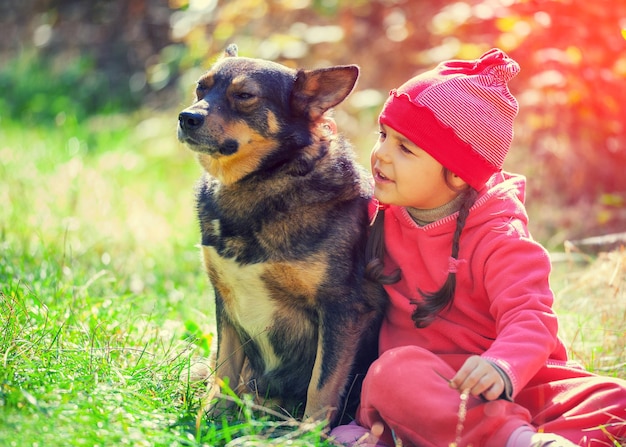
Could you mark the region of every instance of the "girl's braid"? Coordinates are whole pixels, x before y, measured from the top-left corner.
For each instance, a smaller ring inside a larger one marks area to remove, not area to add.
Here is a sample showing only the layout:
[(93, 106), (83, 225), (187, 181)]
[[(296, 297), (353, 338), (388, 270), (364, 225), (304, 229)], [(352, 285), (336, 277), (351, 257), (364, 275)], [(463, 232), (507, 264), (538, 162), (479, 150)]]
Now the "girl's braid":
[[(423, 328), (429, 325), (440, 312), (452, 305), (456, 286), (456, 271), (449, 271), (448, 276), (444, 284), (438, 291), (430, 293), (419, 290), (420, 295), (423, 297), (423, 301), (412, 300), (411, 303), (416, 305), (416, 308), (412, 314), (412, 318), (416, 327)], [(457, 219), (456, 228), (453, 237), (451, 258), (452, 257), (454, 261), (458, 259), (461, 233), (466, 223), (469, 212), (476, 200), (478, 193), (475, 189), (470, 187), (465, 193), (465, 200), (462, 202)]]
[(400, 280), (400, 271), (396, 270), (389, 275), (382, 274), (384, 268), (383, 261), (385, 253), (384, 238), (384, 209), (379, 209), (375, 217), (374, 221), (371, 225), (366, 247), (366, 258), (367, 262), (365, 270), (365, 275), (370, 279), (381, 284), (392, 284)]
[(454, 259), (458, 259), (459, 248), (460, 246), (459, 242), (461, 233), (465, 226), (468, 215), (471, 208), (475, 202), (478, 194), (476, 190), (470, 187), (465, 193), (465, 197), (459, 209), (459, 214), (457, 218), (457, 224), (453, 238), (451, 255)]

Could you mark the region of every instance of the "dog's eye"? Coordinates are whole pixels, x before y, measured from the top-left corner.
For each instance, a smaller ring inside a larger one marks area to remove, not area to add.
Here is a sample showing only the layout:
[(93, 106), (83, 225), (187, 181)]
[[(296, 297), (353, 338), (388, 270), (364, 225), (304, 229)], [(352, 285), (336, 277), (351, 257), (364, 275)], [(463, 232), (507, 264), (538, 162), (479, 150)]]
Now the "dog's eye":
[(255, 95), (250, 93), (245, 92), (235, 93), (234, 97), (239, 100), (247, 100), (251, 99), (255, 97)]
[(199, 99), (203, 98), (205, 96), (206, 92), (207, 89), (200, 85), (197, 85), (196, 90), (196, 97)]

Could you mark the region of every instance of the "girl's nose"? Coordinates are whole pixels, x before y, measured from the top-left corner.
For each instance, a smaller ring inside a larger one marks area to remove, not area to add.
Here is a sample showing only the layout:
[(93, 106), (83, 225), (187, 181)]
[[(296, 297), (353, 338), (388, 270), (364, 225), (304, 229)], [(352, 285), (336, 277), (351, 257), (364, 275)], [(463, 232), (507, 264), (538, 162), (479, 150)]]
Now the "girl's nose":
[(373, 159), (377, 159), (383, 161), (387, 161), (388, 159), (388, 152), (384, 143), (385, 142), (378, 142), (374, 147), (372, 151), (372, 157)]

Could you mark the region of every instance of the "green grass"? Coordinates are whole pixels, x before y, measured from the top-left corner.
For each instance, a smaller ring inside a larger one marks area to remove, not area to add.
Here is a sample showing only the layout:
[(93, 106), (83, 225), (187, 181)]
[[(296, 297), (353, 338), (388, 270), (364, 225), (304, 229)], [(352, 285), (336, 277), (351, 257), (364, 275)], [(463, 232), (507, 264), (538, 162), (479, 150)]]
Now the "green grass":
[[(626, 378), (626, 305), (626, 251), (617, 251), (609, 253), (602, 253), (595, 259), (588, 258), (581, 264), (584, 257), (572, 256), (569, 262), (555, 262), (552, 284), (555, 294), (555, 308), (559, 316), (561, 338), (565, 341), (570, 358), (578, 361), (588, 370), (605, 375)], [(578, 259), (578, 265), (573, 259)]]
[(294, 445), (320, 445), (319, 429), (296, 427), (285, 431), (282, 423), (265, 420), (262, 412), (244, 411), (241, 422), (209, 422), (202, 417), (201, 387), (190, 387), (178, 378), (195, 359), (207, 357), (214, 324), (211, 291), (201, 267), (192, 190), (201, 171), (192, 155), (175, 140), (175, 112), (158, 116), (109, 116), (73, 123), (24, 129), (18, 122), (0, 121), (0, 363), (0, 446), (190, 446), (235, 444), (235, 439), (267, 445), (271, 436), (277, 444), (299, 433)]
[[(195, 359), (207, 357), (214, 325), (211, 290), (201, 269), (192, 191), (200, 170), (192, 155), (175, 140), (175, 112), (157, 115), (150, 111), (132, 115), (101, 117), (79, 122), (60, 117), (56, 124), (24, 128), (21, 123), (0, 120), (0, 388), (0, 446), (119, 446), (289, 445), (302, 446), (325, 445), (318, 428), (272, 419), (244, 404), (239, 421), (209, 421), (203, 417), (200, 389), (180, 380), (180, 376)], [(558, 310), (563, 313), (562, 333), (572, 355), (590, 369), (626, 378), (624, 343), (626, 332), (625, 302), (626, 258), (619, 252), (588, 265), (558, 263), (554, 278)]]

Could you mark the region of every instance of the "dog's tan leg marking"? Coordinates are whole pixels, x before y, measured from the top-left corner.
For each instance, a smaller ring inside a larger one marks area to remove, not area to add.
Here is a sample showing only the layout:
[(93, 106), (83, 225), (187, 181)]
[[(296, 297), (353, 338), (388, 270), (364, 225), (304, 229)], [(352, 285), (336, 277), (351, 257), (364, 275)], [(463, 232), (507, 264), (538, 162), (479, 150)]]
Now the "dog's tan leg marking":
[(307, 394), (307, 398), (304, 417), (319, 420), (330, 416), (338, 408), (333, 408), (338, 400), (338, 396), (323, 396), (318, 389), (318, 385), (321, 377), (323, 352), (322, 345), (322, 333), (318, 334), (318, 343), (315, 363), (313, 368), (311, 380), (308, 387)]
[(356, 351), (358, 337), (349, 335), (352, 331), (346, 331), (346, 338), (342, 340), (342, 346), (336, 346), (336, 351), (334, 355), (339, 359), (333, 370), (325, 380), (324, 385), (320, 386), (323, 358), (324, 354), (323, 349), (323, 329), (320, 324), (317, 353), (312, 375), (307, 392), (307, 401), (305, 411), (305, 417), (317, 419), (328, 418), (332, 420), (334, 416), (339, 409), (340, 393), (344, 392), (345, 380), (349, 375), (352, 365), (351, 361), (342, 361), (342, 359), (352, 359), (352, 354)]
[(216, 363), (216, 374), (217, 378), (224, 380), (228, 379), (228, 384), (231, 389), (237, 391), (240, 385), (241, 378), (245, 359), (243, 348), (238, 335), (232, 325), (222, 322), (218, 346), (218, 353)]

